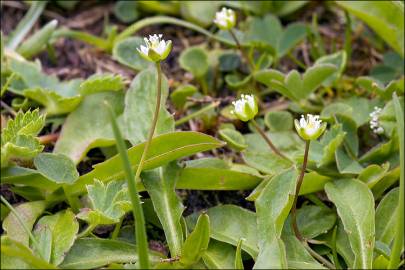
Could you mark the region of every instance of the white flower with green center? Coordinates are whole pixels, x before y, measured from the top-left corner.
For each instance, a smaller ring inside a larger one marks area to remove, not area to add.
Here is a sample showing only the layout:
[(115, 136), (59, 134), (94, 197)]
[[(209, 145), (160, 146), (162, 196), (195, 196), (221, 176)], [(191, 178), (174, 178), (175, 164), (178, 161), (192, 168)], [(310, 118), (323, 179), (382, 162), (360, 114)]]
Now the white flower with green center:
[(137, 49), (141, 56), (147, 60), (150, 61), (154, 62), (158, 62), (163, 60), (167, 57), (171, 50), (172, 46), (172, 44), (171, 40), (167, 41), (166, 41), (162, 39), (163, 35), (162, 34), (156, 35), (157, 34), (153, 35), (150, 35), (149, 38), (144, 38), (146, 46), (142, 45), (138, 48)]
[(300, 121), (296, 120), (294, 121), (295, 125), (295, 127), (299, 135), (305, 140), (315, 140), (321, 135), (322, 135), (325, 130), (327, 125), (326, 123), (322, 123), (322, 120), (319, 119), (319, 115), (315, 115), (307, 114), (306, 118), (302, 115)]
[(252, 95), (246, 95), (242, 94), (240, 99), (233, 102), (232, 103), (234, 107), (234, 109), (230, 112), (233, 114), (241, 120), (246, 122), (254, 118), (258, 112), (258, 105), (256, 100), (254, 96)]
[(221, 11), (216, 13), (216, 18), (214, 19), (214, 23), (222, 30), (229, 30), (235, 26), (236, 22), (236, 17), (235, 13), (232, 9), (228, 9), (224, 7)]

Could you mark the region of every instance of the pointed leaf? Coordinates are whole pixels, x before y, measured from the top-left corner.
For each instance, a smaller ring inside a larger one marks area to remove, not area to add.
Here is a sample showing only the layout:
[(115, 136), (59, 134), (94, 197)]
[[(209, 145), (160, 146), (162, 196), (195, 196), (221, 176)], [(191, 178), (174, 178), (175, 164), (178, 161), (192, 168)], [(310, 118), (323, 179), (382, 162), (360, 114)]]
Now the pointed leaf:
[(362, 182), (352, 179), (342, 179), (325, 184), (325, 190), (330, 200), (336, 205), (338, 213), (342, 221), (349, 238), (350, 244), (355, 256), (353, 268), (358, 268), (371, 269), (372, 265), (374, 244), (375, 224), (374, 198), (369, 188)]
[(142, 175), (144, 185), (150, 196), (156, 213), (162, 225), (170, 251), (171, 257), (181, 256), (181, 249), (183, 242), (182, 229), (180, 221), (184, 207), (182, 204), (175, 191), (176, 182), (178, 178), (179, 170), (178, 166), (174, 163), (169, 164), (169, 165), (146, 172)]
[(255, 263), (254, 268), (287, 268), (287, 262), (285, 246), (281, 238), (281, 235), (285, 220), (292, 206), (297, 178), (297, 173), (294, 169), (290, 169), (272, 178), (263, 190), (255, 203), (257, 214), (257, 223), (258, 231), (262, 232), (263, 234), (259, 241), (259, 254)]
[(61, 154), (42, 153), (34, 158), (34, 164), (38, 171), (47, 178), (59, 184), (65, 183), (66, 184), (71, 184), (75, 182), (79, 178), (79, 174), (77, 170), (75, 165), (71, 159)]

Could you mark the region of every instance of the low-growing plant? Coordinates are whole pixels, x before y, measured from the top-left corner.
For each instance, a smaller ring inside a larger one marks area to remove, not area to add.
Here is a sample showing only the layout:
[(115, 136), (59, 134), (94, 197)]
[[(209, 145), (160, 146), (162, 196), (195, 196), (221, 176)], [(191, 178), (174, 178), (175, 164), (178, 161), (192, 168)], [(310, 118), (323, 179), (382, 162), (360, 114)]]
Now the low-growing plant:
[[(104, 37), (57, 26), (57, 21), (51, 21), (25, 39), (48, 3), (34, 1), (23, 19), (11, 33), (1, 38), (1, 221), (1, 269), (91, 269), (106, 268), (129, 269), (192, 269), (398, 269), (404, 265), (404, 147), (403, 2), (360, 3), (340, 1), (313, 4), (344, 20), (344, 43), (331, 45), (326, 28), (318, 25), (321, 21), (316, 15), (310, 24), (295, 19), (296, 13), (313, 9), (307, 2), (248, 1), (178, 2), (144, 1), (131, 2), (117, 1), (112, 11), (119, 21), (134, 23), (119, 33), (117, 26), (107, 25)], [(60, 37), (77, 39), (99, 48), (98, 53), (137, 73), (133, 79), (126, 74), (96, 73), (86, 78), (62, 79), (45, 71), (47, 63), (31, 59), (36, 56), (54, 61), (55, 43)], [(350, 47), (360, 37), (383, 62), (364, 72), (352, 72), (357, 47)], [(162, 34), (154, 33), (156, 23), (191, 29), (206, 39), (197, 45), (183, 45), (162, 27)], [(356, 16), (364, 21), (377, 35), (362, 36), (358, 29), (352, 34)], [(57, 1), (58, 8), (73, 10), (82, 3)], [(146, 37), (131, 36), (143, 27), (152, 33)], [(397, 52), (385, 52), (379, 37)], [(166, 14), (142, 18), (143, 12)], [(210, 32), (204, 28), (212, 24)]]

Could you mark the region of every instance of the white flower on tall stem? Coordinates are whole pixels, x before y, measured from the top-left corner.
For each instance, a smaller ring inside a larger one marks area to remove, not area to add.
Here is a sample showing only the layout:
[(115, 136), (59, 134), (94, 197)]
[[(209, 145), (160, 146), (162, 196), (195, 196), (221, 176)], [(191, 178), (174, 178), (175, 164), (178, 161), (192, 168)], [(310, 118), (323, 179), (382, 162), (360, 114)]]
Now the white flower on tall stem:
[(236, 100), (237, 101), (232, 102), (234, 109), (230, 112), (233, 114), (241, 120), (246, 122), (254, 118), (258, 112), (258, 105), (256, 100), (254, 96), (252, 95), (246, 95), (242, 94), (240, 99)]
[(231, 9), (228, 9), (224, 7), (220, 11), (216, 13), (216, 18), (215, 16), (214, 23), (222, 30), (229, 30), (233, 28), (235, 26), (236, 22), (236, 16), (235, 12)]
[(297, 118), (294, 122), (295, 123), (295, 127), (299, 135), (305, 140), (315, 140), (325, 131), (327, 123), (322, 123), (322, 120), (319, 119), (319, 115), (317, 115), (307, 114), (306, 118), (302, 115), (300, 120), (298, 122)]
[(159, 62), (163, 60), (167, 57), (170, 52), (172, 47), (172, 43), (171, 40), (166, 41), (162, 39), (163, 35), (161, 34), (158, 35), (154, 34), (155, 35), (150, 35), (149, 38), (144, 38), (146, 46), (142, 45), (137, 50), (143, 58), (144, 58), (149, 61), (155, 62)]

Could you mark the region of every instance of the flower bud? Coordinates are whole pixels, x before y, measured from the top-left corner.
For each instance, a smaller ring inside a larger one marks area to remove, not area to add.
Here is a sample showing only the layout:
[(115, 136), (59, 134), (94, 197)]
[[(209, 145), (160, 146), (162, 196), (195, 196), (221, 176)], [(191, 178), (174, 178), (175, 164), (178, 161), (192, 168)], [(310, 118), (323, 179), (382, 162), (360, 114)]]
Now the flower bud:
[(147, 60), (150, 61), (155, 62), (159, 62), (163, 60), (167, 57), (170, 52), (172, 47), (172, 43), (170, 40), (166, 41), (162, 39), (162, 34), (156, 35), (157, 34), (153, 35), (150, 35), (149, 38), (144, 38), (146, 46), (142, 45), (138, 48), (137, 49), (141, 56)]
[(242, 121), (248, 121), (254, 118), (258, 112), (258, 104), (253, 95), (241, 95), (240, 99), (233, 102), (234, 108), (231, 112), (233, 114), (239, 119)]
[(307, 114), (306, 120), (302, 114), (300, 121), (296, 120), (294, 121), (297, 132), (304, 140), (315, 140), (321, 135), (322, 135), (325, 130), (327, 125), (326, 123), (322, 123), (322, 120), (319, 119), (319, 115), (315, 115)]
[(233, 28), (235, 26), (236, 22), (236, 16), (235, 12), (231, 9), (228, 9), (224, 7), (221, 11), (216, 13), (216, 18), (214, 19), (214, 23), (222, 30), (229, 30)]

